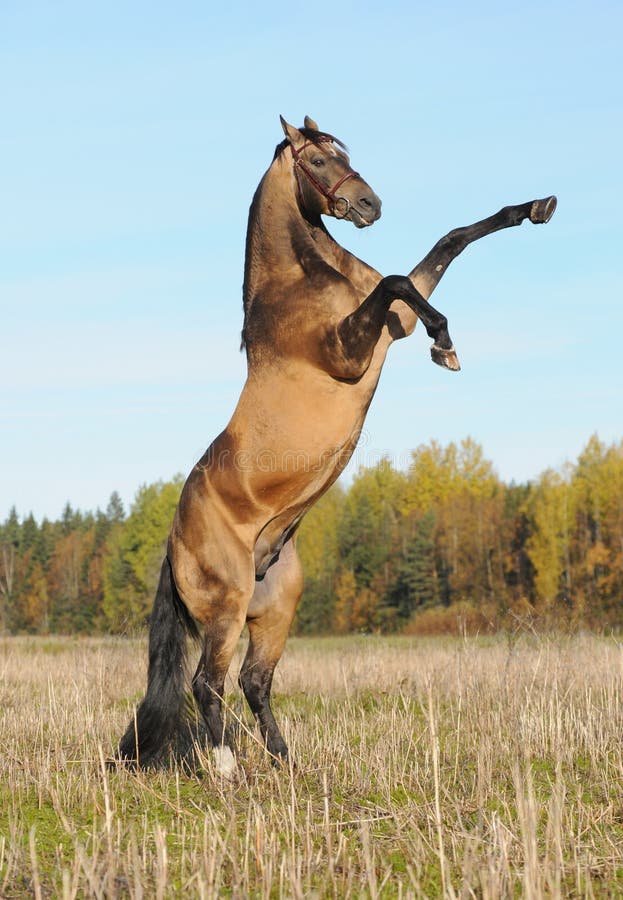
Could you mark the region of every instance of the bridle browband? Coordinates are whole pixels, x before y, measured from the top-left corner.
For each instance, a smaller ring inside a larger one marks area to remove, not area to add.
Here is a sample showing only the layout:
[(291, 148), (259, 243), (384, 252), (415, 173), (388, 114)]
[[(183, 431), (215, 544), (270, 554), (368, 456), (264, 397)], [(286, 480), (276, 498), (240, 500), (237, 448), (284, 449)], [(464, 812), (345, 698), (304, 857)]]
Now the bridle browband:
[(302, 197), (301, 187), (298, 170), (302, 171), (315, 189), (328, 200), (329, 212), (337, 218), (343, 218), (347, 216), (350, 209), (350, 202), (347, 198), (334, 196), (338, 189), (350, 178), (360, 177), (359, 173), (351, 169), (340, 178), (332, 188), (328, 189), (317, 179), (313, 172), (302, 158), (303, 151), (309, 146), (315, 146), (322, 150), (321, 143), (332, 143), (331, 138), (323, 137), (315, 141), (309, 140), (298, 150), (290, 143), (299, 193)]

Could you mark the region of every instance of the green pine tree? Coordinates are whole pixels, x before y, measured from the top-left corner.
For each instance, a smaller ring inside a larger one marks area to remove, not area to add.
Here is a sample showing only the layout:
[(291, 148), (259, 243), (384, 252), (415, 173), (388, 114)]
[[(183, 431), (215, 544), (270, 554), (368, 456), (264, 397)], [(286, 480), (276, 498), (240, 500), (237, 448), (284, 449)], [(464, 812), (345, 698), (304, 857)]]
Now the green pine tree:
[(428, 511), (417, 523), (412, 537), (406, 544), (404, 555), (398, 565), (394, 583), (388, 594), (389, 605), (394, 606), (397, 611), (398, 618), (404, 622), (408, 621), (415, 611), (440, 602), (439, 587), (435, 564), (435, 517), (433, 511)]

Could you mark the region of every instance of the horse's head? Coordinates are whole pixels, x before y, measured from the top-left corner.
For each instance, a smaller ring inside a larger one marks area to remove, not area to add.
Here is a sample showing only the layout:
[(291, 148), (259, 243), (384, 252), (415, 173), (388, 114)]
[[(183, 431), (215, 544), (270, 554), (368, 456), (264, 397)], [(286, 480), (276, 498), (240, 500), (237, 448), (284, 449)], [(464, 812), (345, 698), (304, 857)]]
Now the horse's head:
[(327, 214), (339, 219), (349, 219), (358, 229), (370, 225), (381, 216), (381, 201), (359, 174), (352, 169), (343, 144), (331, 135), (320, 131), (316, 123), (306, 116), (304, 127), (300, 129), (290, 125), (281, 117), (281, 122), (286, 138), (284, 144), (289, 145), (301, 204), (305, 211), (314, 215)]

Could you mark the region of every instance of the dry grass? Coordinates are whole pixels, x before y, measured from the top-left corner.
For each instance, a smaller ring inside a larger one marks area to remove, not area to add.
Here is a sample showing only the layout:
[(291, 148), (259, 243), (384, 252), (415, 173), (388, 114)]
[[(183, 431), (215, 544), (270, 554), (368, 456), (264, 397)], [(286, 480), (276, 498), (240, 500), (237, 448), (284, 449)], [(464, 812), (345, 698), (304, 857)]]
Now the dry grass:
[[(549, 639), (526, 635), (516, 639), (390, 639), (292, 640), (275, 679), (275, 706), (299, 768), (275, 772), (253, 738), (241, 731), (242, 771), (232, 783), (220, 779), (209, 765), (202, 774), (108, 772), (104, 764), (144, 687), (145, 644), (123, 640), (9, 639), (0, 642), (0, 896), (9, 897), (382, 897), (623, 896), (623, 649), (614, 641), (587, 636)], [(243, 710), (232, 682), (229, 702), (237, 716)]]

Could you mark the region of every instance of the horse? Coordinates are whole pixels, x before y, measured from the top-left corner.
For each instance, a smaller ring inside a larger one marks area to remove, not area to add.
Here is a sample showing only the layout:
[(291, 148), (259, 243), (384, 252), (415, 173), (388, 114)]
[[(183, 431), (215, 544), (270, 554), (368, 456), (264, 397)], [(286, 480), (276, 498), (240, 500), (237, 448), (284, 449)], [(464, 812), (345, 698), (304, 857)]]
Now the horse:
[(222, 701), (226, 675), (245, 623), (249, 640), (238, 681), (258, 725), (265, 749), (278, 764), (288, 760), (288, 749), (272, 713), (270, 698), (274, 670), (281, 657), (303, 588), (302, 571), (294, 540), (302, 517), (336, 480), (354, 451), (388, 351), (393, 342), (411, 334), (419, 318), (432, 341), (431, 360), (453, 372), (460, 368), (445, 316), (429, 305), (429, 298), (453, 259), (475, 240), (524, 221), (547, 223), (557, 207), (555, 196), (506, 207), (486, 219), (448, 232), (409, 274), (384, 276), (339, 245), (326, 228), (321, 216), (349, 220), (357, 229), (371, 226), (381, 216), (381, 199), (351, 166), (345, 145), (306, 116), (300, 129), (281, 119), (284, 136), (254, 195), (249, 214), (245, 256), (242, 342), (248, 360), (248, 376), (230, 421), (189, 473), (174, 516), (150, 621), (147, 691), (118, 746), (117, 760), (146, 768), (158, 764), (172, 749), (186, 706), (186, 644), (189, 636), (201, 643), (199, 659), (191, 689), (218, 772), (231, 777), (237, 766), (233, 737), (224, 723)]

